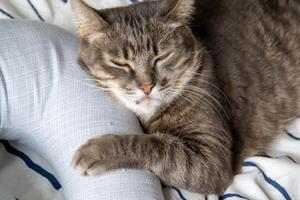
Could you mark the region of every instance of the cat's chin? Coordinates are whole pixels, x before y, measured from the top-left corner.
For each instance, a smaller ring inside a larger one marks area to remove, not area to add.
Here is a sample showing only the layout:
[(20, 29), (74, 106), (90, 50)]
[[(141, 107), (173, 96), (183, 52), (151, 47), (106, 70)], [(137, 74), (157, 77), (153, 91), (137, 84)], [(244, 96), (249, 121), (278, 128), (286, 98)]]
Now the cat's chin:
[(151, 104), (155, 103), (156, 100), (150, 97), (145, 97), (141, 99), (142, 100), (136, 101), (136, 103), (137, 105), (142, 106), (151, 106)]
[(121, 103), (130, 110), (134, 113), (139, 117), (145, 119), (143, 120), (148, 120), (153, 116), (154, 116), (161, 106), (161, 100), (152, 96), (144, 96), (139, 99), (135, 99), (135, 100), (128, 98), (124, 95), (118, 92), (116, 92), (115, 95), (119, 101)]
[(158, 110), (159, 110), (160, 105), (160, 101), (157, 99), (152, 98), (148, 97), (145, 97), (140, 100), (135, 102), (135, 105), (128, 106), (129, 109), (133, 111), (136, 115), (144, 119), (144, 120), (148, 120), (149, 119), (153, 116), (154, 116), (157, 111)]

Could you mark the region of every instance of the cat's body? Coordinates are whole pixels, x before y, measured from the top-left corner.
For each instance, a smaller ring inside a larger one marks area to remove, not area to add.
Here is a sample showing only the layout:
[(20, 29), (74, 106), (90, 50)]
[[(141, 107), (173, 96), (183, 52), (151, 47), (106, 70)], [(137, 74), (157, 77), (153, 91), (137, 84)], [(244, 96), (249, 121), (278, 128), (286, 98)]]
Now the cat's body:
[[(273, 138), (282, 133), (285, 127), (294, 119), (300, 115), (300, 1), (296, 0), (292, 1), (278, 0), (245, 1), (233, 0), (228, 1), (216, 0), (218, 1), (210, 0), (208, 4), (210, 8), (204, 8), (205, 12), (210, 14), (200, 13), (193, 23), (194, 33), (199, 35), (200, 40), (205, 42), (208, 50), (213, 58), (218, 87), (226, 94), (230, 102), (230, 112), (232, 128), (236, 137), (234, 141), (236, 147), (247, 156), (251, 153), (263, 152), (269, 145)], [(201, 1), (197, 1), (198, 6), (202, 8)]]
[[(187, 27), (187, 21), (193, 10), (192, 0), (169, 0), (170, 7), (164, 6), (158, 2), (146, 2), (124, 9), (120, 8), (98, 12), (99, 16), (108, 24), (113, 24), (113, 20), (120, 21), (112, 26), (114, 30), (121, 27), (125, 30), (117, 40), (113, 33), (104, 30), (103, 26), (92, 33), (86, 27), (93, 20), (93, 28), (98, 19), (91, 12), (89, 17), (80, 15), (91, 10), (78, 8), (84, 4), (74, 0), (74, 5), (81, 27), (81, 34), (83, 38), (81, 60), (102, 87), (109, 88), (110, 93), (139, 116), (147, 131), (147, 135), (116, 136), (111, 135), (90, 141), (80, 149), (74, 157), (73, 163), (82, 173), (94, 175), (107, 170), (119, 168), (134, 168), (150, 170), (161, 178), (165, 183), (201, 193), (221, 193), (230, 183), (234, 174), (240, 169), (241, 163), (246, 157), (265, 152), (272, 142), (294, 118), (300, 117), (300, 1), (269, 0), (197, 0), (194, 18), (190, 26), (193, 30), (195, 38)], [(132, 49), (127, 52), (121, 50), (125, 60), (136, 67), (129, 69), (126, 63), (114, 63), (114, 73), (102, 66), (107, 55), (97, 56), (105, 40), (115, 41), (124, 50), (126, 44)], [(130, 99), (136, 87), (142, 88), (146, 96), (134, 101)], [(123, 93), (129, 86), (133, 89), (128, 97)], [(161, 63), (156, 63), (155, 55), (165, 51), (159, 58)], [(128, 75), (118, 70), (121, 66), (126, 67)], [(130, 52), (140, 59), (130, 59)], [(145, 86), (137, 86), (140, 81), (148, 84)], [(161, 14), (155, 10), (163, 6)], [(146, 23), (151, 24), (142, 26), (138, 23)], [(98, 32), (105, 32), (107, 39), (103, 35)], [(157, 68), (148, 66), (156, 64)], [(156, 22), (162, 19), (162, 24)], [(158, 46), (154, 41), (160, 41)], [(161, 35), (171, 37), (167, 39)], [(118, 92), (116, 88), (122, 87)], [(153, 58), (155, 62), (149, 62)]]

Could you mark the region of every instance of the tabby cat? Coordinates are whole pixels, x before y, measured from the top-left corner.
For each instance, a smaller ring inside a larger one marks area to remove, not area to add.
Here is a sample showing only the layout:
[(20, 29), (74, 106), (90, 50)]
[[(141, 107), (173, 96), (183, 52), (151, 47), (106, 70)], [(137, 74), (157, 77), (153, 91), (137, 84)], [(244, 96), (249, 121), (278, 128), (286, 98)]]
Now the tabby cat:
[(100, 10), (92, 9), (80, 0), (73, 0), (72, 5), (79, 23), (81, 42), (80, 62), (103, 89), (137, 115), (148, 134), (116, 135), (109, 135), (89, 141), (78, 150), (73, 159), (73, 165), (81, 174), (94, 175), (118, 168), (132, 168), (148, 170), (154, 173), (166, 184), (205, 194), (221, 194), (231, 182), (234, 174), (239, 172), (241, 164), (246, 157), (264, 153), (273, 141), (291, 121), (300, 115), (300, 0), (159, 0), (147, 1), (124, 7)]

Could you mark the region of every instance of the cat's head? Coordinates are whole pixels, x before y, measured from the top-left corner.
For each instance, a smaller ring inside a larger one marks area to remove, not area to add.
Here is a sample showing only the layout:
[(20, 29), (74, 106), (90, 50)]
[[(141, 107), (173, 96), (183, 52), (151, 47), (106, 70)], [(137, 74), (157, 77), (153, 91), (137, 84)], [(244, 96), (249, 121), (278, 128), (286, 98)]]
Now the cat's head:
[(108, 9), (97, 11), (88, 6), (81, 0), (72, 0), (72, 6), (79, 24), (80, 35), (82, 39), (80, 57), (81, 61), (98, 83), (107, 90), (126, 106), (138, 115), (146, 117), (151, 117), (160, 107), (168, 104), (182, 93), (183, 89), (193, 77), (201, 64), (201, 47), (188, 27), (188, 23), (194, 8), (193, 4), (193, 0), (170, 0), (148, 1), (124, 7)]

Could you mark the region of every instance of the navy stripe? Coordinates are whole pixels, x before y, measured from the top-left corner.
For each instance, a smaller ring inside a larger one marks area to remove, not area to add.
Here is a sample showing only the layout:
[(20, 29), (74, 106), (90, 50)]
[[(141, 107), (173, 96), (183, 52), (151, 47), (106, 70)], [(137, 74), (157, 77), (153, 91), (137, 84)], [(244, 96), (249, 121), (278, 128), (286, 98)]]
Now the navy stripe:
[[(237, 197), (243, 199), (249, 200), (249, 199), (238, 194), (228, 193), (229, 194), (225, 194), (219, 197), (219, 200), (224, 200), (228, 198)], [(179, 196), (182, 200), (186, 200), (188, 199), (184, 197), (182, 193), (178, 188), (172, 187), (170, 188), (174, 189), (178, 194)], [(206, 199), (208, 199), (206, 195), (205, 198)]]
[(45, 21), (39, 13), (35, 7), (30, 0), (27, 0), (27, 1), (38, 17), (41, 21)]
[(247, 161), (248, 162), (244, 162), (243, 166), (246, 167), (255, 167), (262, 173), (265, 180), (276, 189), (283, 195), (286, 200), (291, 200), (291, 198), (287, 192), (280, 184), (273, 180), (265, 174), (263, 170), (262, 170), (254, 163)]
[(225, 194), (219, 197), (219, 200), (224, 200), (230, 198), (237, 197), (243, 199), (249, 200), (249, 199), (238, 194), (228, 193), (229, 194)]
[(291, 138), (295, 140), (296, 140), (300, 141), (300, 138), (295, 136), (286, 130), (285, 129), (285, 133)]
[(67, 3), (67, 0), (61, 0), (65, 3)]
[(181, 191), (177, 188), (175, 187), (170, 187), (173, 189), (178, 193), (179, 197), (183, 200), (187, 200), (183, 195)]
[(33, 162), (27, 155), (11, 146), (8, 141), (2, 140), (0, 140), (0, 144), (1, 142), (4, 146), (7, 152), (18, 157), (23, 160), (28, 167), (48, 180), (56, 190), (58, 190), (63, 187), (62, 186), (54, 176), (54, 175), (44, 169), (40, 166)]
[(269, 155), (255, 155), (258, 157), (264, 157), (274, 159), (286, 158), (293, 162), (293, 163), (298, 164), (298, 163), (295, 159), (290, 156), (286, 155), (283, 156), (273, 157)]
[(140, 1), (138, 0), (129, 0), (133, 3), (136, 3)]
[(8, 17), (12, 19), (14, 19), (14, 17), (2, 9), (0, 7), (0, 12)]

